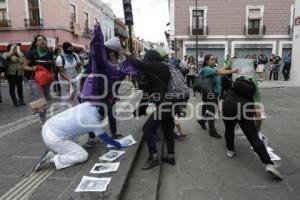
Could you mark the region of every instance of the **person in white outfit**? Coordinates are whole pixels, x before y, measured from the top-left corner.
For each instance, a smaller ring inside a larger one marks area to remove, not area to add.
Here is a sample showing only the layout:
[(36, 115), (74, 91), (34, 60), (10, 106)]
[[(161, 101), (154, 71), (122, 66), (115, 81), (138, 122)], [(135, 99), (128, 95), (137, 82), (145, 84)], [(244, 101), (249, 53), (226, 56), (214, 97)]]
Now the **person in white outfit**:
[(39, 164), (36, 168), (37, 171), (40, 170), (50, 163), (54, 164), (57, 170), (63, 169), (77, 164), (85, 162), (88, 158), (88, 153), (81, 145), (77, 144), (75, 140), (81, 135), (92, 132), (101, 139), (107, 143), (117, 148), (121, 148), (129, 146), (126, 142), (122, 144), (119, 142), (114, 140), (107, 135), (103, 129), (100, 122), (101, 116), (99, 113), (102, 108), (101, 106), (95, 106), (90, 102), (86, 102), (70, 108), (58, 114), (47, 120), (42, 129), (42, 135), (44, 142), (50, 151)]

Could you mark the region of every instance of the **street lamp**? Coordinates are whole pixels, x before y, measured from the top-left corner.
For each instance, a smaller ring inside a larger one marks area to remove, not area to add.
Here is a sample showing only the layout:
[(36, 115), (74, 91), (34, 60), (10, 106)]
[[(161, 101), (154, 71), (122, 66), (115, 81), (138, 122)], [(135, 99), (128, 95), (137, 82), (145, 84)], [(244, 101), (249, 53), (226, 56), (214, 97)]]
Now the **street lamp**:
[(199, 21), (198, 16), (198, 0), (195, 0), (196, 8), (196, 32), (195, 30), (196, 34), (196, 61), (197, 71), (199, 71), (198, 55), (198, 35), (199, 23), (198, 19)]

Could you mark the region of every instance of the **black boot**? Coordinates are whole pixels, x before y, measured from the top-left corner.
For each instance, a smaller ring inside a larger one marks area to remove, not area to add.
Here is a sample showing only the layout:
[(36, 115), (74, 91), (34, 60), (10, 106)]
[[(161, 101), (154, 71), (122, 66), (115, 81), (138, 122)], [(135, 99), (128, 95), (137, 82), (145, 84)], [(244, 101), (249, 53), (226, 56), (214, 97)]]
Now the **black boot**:
[(176, 165), (175, 157), (173, 156), (163, 155), (161, 159), (162, 159), (162, 161), (171, 165)]
[(122, 134), (114, 133), (111, 134), (113, 139), (120, 139), (124, 137)]
[(218, 134), (216, 130), (214, 128), (213, 130), (209, 130), (209, 133), (211, 137), (214, 137), (220, 139), (222, 138), (222, 136)]
[(200, 125), (203, 130), (206, 130), (207, 129), (205, 123), (205, 121), (203, 120), (197, 120), (197, 121)]
[(141, 169), (144, 170), (148, 170), (153, 168), (159, 165), (159, 163), (158, 159), (153, 157), (152, 155), (151, 157), (149, 157), (147, 161), (146, 161), (144, 165)]
[(21, 100), (20, 99), (19, 104), (23, 106), (26, 105), (24, 101), (25, 100)]
[(14, 106), (18, 107), (22, 105), (16, 101), (13, 101)]

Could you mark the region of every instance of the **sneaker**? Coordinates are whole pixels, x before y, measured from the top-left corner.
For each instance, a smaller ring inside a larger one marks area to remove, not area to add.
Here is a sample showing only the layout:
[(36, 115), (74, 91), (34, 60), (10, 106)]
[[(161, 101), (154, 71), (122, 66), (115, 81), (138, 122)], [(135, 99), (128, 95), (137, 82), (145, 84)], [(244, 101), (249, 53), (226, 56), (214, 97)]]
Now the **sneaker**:
[(144, 170), (148, 170), (153, 168), (159, 165), (159, 163), (158, 159), (154, 159), (153, 157), (149, 158), (148, 159), (144, 165), (141, 169)]
[(41, 160), (36, 166), (34, 170), (35, 171), (39, 171), (46, 167), (47, 166), (51, 164), (51, 161), (50, 160), (55, 156), (53, 152), (51, 151), (49, 151)]
[(84, 145), (88, 148), (94, 148), (96, 143), (94, 138), (89, 138), (86, 144)]
[(222, 136), (218, 134), (216, 130), (210, 130), (209, 133), (211, 137), (214, 137), (220, 139), (222, 138)]
[(169, 157), (165, 155), (164, 156), (163, 155), (161, 159), (163, 160), (161, 161), (167, 163), (171, 165), (176, 165), (175, 157), (171, 156), (173, 157)]
[(275, 165), (269, 164), (267, 165), (266, 166), (266, 172), (274, 178), (274, 179), (283, 180), (283, 176), (281, 174), (274, 166)]
[(201, 120), (197, 120), (197, 121), (200, 125), (203, 130), (206, 130), (207, 129), (205, 123), (205, 121)]
[(235, 156), (235, 151), (233, 151), (227, 150), (227, 155), (226, 153), (227, 157), (232, 158)]
[(22, 106), (26, 105), (24, 101), (22, 100), (23, 101), (19, 101), (19, 104)]

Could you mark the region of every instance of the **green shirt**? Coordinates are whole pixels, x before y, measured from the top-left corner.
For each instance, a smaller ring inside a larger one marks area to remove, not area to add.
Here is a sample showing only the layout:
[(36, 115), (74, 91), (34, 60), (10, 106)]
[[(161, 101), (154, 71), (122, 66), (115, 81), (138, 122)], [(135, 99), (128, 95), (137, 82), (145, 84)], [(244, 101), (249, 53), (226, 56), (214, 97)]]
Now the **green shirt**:
[(220, 96), (221, 94), (221, 83), (220, 76), (217, 74), (218, 70), (209, 66), (204, 66), (206, 67), (203, 67), (200, 73), (203, 77), (211, 77), (213, 79), (214, 85), (214, 93), (218, 95), (216, 96)]

